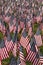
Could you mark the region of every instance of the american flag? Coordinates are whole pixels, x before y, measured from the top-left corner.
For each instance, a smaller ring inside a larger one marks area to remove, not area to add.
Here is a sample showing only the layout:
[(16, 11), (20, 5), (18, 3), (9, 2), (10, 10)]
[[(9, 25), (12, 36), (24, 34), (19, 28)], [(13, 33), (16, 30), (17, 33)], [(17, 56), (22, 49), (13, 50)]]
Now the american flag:
[(43, 56), (40, 56), (40, 61), (39, 59), (40, 64), (43, 64)]
[(6, 31), (5, 26), (2, 25), (2, 32), (5, 34)]
[(29, 28), (28, 36), (32, 36), (32, 27)]
[(26, 65), (24, 55), (22, 51), (23, 50), (21, 45), (19, 45), (19, 55), (20, 65)]
[(26, 60), (28, 60), (32, 62), (33, 64), (34, 65), (39, 65), (39, 58), (36, 57), (37, 53), (33, 52), (30, 50), (28, 52), (28, 56), (27, 54)]
[(25, 23), (20, 21), (20, 24), (21, 28), (24, 28), (25, 25), (23, 24)]
[(31, 48), (30, 43), (26, 46), (26, 48), (27, 54), (30, 49)]
[(11, 33), (14, 29), (14, 25), (10, 25), (10, 22), (9, 25), (9, 29)]
[(21, 29), (20, 25), (18, 25), (18, 33), (19, 33)]
[(5, 16), (3, 17), (5, 22), (9, 23), (10, 22), (10, 18), (12, 17)]
[(14, 57), (16, 57), (17, 48), (17, 44), (15, 42), (14, 47), (12, 50), (12, 54), (13, 52)]
[(1, 56), (2, 60), (9, 57), (8, 53), (6, 49), (6, 47), (5, 47), (1, 49)]
[(0, 31), (2, 31), (2, 24), (0, 22)]
[(12, 40), (11, 41), (7, 41), (6, 39), (5, 45), (8, 52), (13, 49), (13, 45), (14, 47)]
[(36, 17), (37, 22), (42, 21), (42, 17), (41, 16), (37, 16), (39, 17)]
[(15, 17), (13, 21), (14, 25), (16, 24), (16, 19)]
[(25, 28), (23, 28), (22, 33), (22, 35), (20, 41), (20, 43), (25, 49), (28, 44), (29, 42), (29, 40), (27, 35), (24, 34), (26, 34), (25, 31), (26, 33)]
[(25, 61), (24, 56), (22, 52), (19, 52), (19, 56), (21, 60)]
[(13, 32), (15, 33), (16, 29), (16, 26), (14, 26), (14, 28)]
[(1, 59), (0, 61), (0, 65), (3, 65), (1, 63)]
[(20, 43), (25, 49), (29, 41), (28, 38), (24, 38), (23, 35), (20, 40)]
[(34, 35), (36, 42), (36, 43), (38, 47), (42, 45), (42, 42), (41, 35), (35, 35), (37, 34)]

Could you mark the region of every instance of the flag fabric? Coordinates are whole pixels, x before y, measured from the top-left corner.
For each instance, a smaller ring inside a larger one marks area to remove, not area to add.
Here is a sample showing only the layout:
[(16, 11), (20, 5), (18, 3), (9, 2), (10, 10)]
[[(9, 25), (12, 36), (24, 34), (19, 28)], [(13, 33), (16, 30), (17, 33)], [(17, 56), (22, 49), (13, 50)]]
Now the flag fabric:
[(26, 48), (27, 54), (30, 49), (31, 48), (30, 43), (26, 46)]
[(6, 16), (6, 18), (4, 15), (4, 21), (8, 23), (10, 22), (10, 17)]
[(9, 23), (9, 29), (11, 33), (14, 29), (14, 25), (10, 25)]
[(21, 28), (24, 28), (24, 22), (21, 22), (20, 20), (20, 24)]
[(20, 40), (20, 43), (25, 49), (26, 47), (29, 42), (28, 37), (23, 29), (22, 33), (23, 33)]
[(26, 60), (31, 61), (33, 65), (39, 65), (39, 56), (36, 44), (35, 45), (36, 42), (34, 37), (32, 37), (30, 43), (27, 48), (27, 52), (28, 50)]
[(34, 35), (36, 42), (36, 43), (38, 47), (42, 45), (42, 42), (41, 35), (35, 35), (37, 34)]
[(2, 24), (0, 22), (0, 31), (2, 31)]
[(13, 23), (15, 26), (16, 22), (16, 18), (14, 18)]
[(0, 61), (0, 65), (3, 65), (1, 63), (1, 59)]
[(24, 56), (22, 52), (20, 52), (19, 55), (20, 59), (24, 61), (25, 61)]
[(42, 64), (43, 64), (43, 57), (41, 55), (40, 58), (39, 62)]
[(18, 33), (19, 33), (21, 29), (20, 25), (18, 25)]
[(15, 42), (14, 47), (12, 50), (13, 56), (16, 57), (17, 49), (17, 44)]
[(22, 36), (20, 40), (20, 43), (25, 49), (26, 47), (29, 42), (29, 41), (27, 37), (25, 38)]
[(8, 53), (5, 47), (1, 49), (1, 56), (2, 60), (9, 57)]
[(30, 50), (29, 49), (28, 54), (26, 58), (27, 61), (27, 58), (29, 62), (30, 60), (33, 64), (34, 65), (38, 65), (39, 63), (39, 58), (36, 57), (37, 53), (33, 52)]
[(21, 45), (19, 45), (19, 53), (20, 65), (26, 65), (25, 60), (25, 58), (23, 52), (22, 53), (23, 50)]
[(9, 43), (6, 39), (5, 44), (6, 48), (8, 52), (10, 51), (9, 44)]
[(16, 26), (12, 27), (14, 28), (13, 32), (15, 33), (16, 29)]
[(14, 47), (12, 40), (9, 42), (6, 40), (5, 45), (8, 52), (13, 49), (13, 45)]
[(37, 16), (39, 17), (36, 17), (37, 22), (42, 21), (42, 17), (41, 16)]
[(2, 26), (2, 31), (4, 35), (6, 31), (5, 26)]

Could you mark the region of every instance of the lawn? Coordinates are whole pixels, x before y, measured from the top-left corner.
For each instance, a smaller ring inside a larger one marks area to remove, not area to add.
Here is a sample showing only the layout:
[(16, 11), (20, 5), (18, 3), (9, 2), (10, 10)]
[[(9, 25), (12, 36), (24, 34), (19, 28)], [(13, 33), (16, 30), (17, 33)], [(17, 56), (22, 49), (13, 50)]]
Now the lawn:
[(43, 35), (43, 32), (42, 29), (40, 34)]
[(1, 31), (0, 33), (0, 39), (4, 38), (3, 37), (3, 33)]
[(39, 25), (40, 24), (36, 23), (33, 25), (33, 33), (35, 34)]
[(13, 30), (10, 34), (11, 38), (13, 38), (14, 34)]
[(40, 52), (43, 56), (43, 46), (40, 46)]
[(10, 61), (10, 58), (9, 58), (2, 60), (2, 65), (9, 65)]
[(22, 28), (19, 33), (17, 35), (17, 40), (20, 41), (22, 30)]
[(26, 49), (24, 47), (23, 50), (24, 57), (26, 57), (27, 53)]
[(32, 63), (28, 61), (26, 61), (26, 65), (32, 65)]

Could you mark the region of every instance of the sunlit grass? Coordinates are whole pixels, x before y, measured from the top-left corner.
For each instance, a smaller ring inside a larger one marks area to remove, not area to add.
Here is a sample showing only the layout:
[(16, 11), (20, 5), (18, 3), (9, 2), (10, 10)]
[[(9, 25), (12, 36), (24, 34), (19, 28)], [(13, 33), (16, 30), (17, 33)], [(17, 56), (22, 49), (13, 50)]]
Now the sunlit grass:
[(36, 23), (33, 25), (33, 33), (35, 34), (39, 25), (40, 24)]
[(40, 46), (40, 52), (43, 56), (43, 46)]
[(26, 65), (32, 65), (32, 63), (28, 61), (26, 61)]
[(2, 32), (0, 32), (0, 39), (2, 39), (4, 37)]

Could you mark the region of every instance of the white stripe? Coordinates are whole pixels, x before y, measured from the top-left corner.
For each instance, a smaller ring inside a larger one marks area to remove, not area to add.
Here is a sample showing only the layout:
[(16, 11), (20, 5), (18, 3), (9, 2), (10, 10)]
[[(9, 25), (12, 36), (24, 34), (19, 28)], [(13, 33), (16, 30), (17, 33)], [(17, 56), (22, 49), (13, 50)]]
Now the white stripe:
[(23, 54), (20, 50), (20, 54), (22, 54), (23, 56)]
[(31, 55), (30, 61), (32, 61), (33, 51)]
[(36, 56), (36, 54), (35, 54), (33, 59), (32, 61), (33, 63)]
[(28, 56), (28, 60), (30, 60), (32, 56), (32, 52), (31, 51), (29, 58)]
[(33, 53), (31, 59), (32, 63), (35, 57), (35, 53)]
[(28, 51), (28, 56), (26, 58), (27, 60), (29, 56), (31, 52), (31, 51)]

